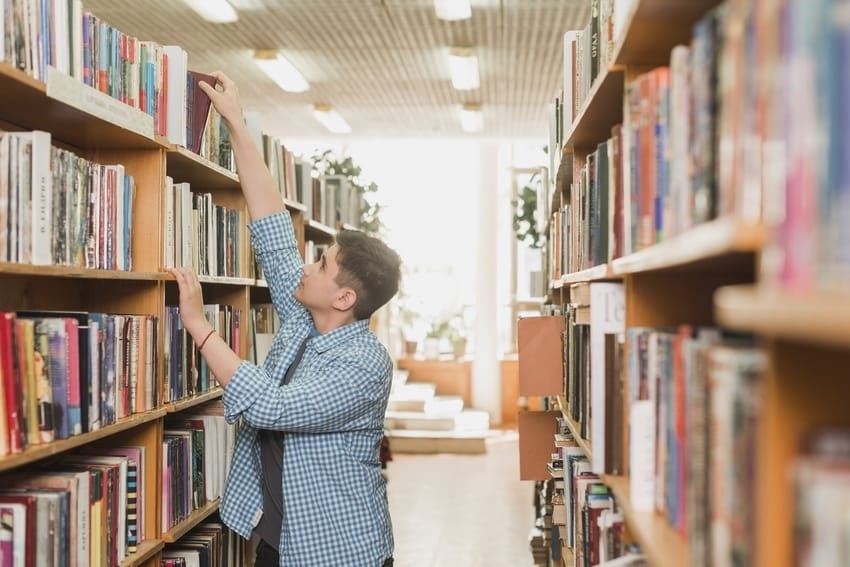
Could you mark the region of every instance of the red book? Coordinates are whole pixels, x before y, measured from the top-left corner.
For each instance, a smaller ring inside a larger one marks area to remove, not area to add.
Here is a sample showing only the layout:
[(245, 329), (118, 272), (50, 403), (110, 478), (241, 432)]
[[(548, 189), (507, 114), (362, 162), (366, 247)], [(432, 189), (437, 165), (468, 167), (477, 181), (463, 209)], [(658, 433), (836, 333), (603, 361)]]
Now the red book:
[(201, 146), (211, 105), (211, 101), (207, 95), (199, 86), (199, 82), (203, 81), (212, 86), (217, 82), (214, 76), (189, 70), (187, 80), (188, 78), (189, 86), (187, 93), (190, 98), (188, 102), (187, 109), (190, 113), (187, 120), (189, 124), (191, 136), (189, 140), (189, 148), (195, 153), (200, 153)]
[(23, 405), (22, 389), (16, 379), (18, 375), (15, 363), (14, 329), (15, 312), (0, 312), (0, 374), (4, 391), (4, 401), (6, 412), (8, 435), (8, 448), (10, 453), (18, 453), (22, 451), (25, 445), (25, 431), (23, 425)]

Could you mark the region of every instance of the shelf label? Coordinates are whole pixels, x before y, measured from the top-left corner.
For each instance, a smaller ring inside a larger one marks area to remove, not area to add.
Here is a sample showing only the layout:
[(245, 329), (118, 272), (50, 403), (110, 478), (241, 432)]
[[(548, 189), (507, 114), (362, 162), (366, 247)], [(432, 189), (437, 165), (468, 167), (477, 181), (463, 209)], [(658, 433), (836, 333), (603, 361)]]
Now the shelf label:
[(95, 116), (100, 119), (150, 139), (154, 139), (154, 126), (153, 117), (87, 85), (74, 78), (59, 71), (52, 66), (48, 67), (47, 96)]

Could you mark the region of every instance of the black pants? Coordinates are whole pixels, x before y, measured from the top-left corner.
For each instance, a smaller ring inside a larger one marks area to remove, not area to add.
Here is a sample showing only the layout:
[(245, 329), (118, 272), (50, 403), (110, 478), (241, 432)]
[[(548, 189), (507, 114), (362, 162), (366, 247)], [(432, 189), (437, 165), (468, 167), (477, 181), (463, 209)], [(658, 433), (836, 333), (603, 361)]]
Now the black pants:
[[(256, 556), (254, 564), (254, 567), (279, 567), (280, 559), (278, 551), (273, 547), (261, 539), (256, 549)], [(391, 557), (384, 562), (381, 567), (393, 567), (393, 558)]]

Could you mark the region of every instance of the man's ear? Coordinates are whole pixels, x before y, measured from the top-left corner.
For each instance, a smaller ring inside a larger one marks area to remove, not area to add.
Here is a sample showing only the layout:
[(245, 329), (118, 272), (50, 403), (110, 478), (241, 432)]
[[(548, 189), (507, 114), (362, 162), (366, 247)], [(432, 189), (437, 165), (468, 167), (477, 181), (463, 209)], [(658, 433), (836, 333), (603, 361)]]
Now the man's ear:
[(345, 287), (340, 290), (334, 303), (334, 307), (342, 311), (352, 310), (357, 300), (357, 296), (355, 290), (349, 287)]

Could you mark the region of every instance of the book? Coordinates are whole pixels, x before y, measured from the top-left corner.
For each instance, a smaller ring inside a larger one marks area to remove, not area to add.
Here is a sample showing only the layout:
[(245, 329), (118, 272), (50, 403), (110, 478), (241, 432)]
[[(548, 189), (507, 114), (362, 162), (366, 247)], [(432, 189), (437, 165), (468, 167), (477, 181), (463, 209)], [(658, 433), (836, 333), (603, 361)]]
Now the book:
[(187, 123), (189, 130), (187, 138), (189, 149), (195, 153), (200, 154), (205, 129), (211, 106), (211, 102), (209, 98), (199, 86), (199, 82), (203, 81), (214, 87), (217, 80), (211, 75), (189, 70), (187, 74), (188, 87), (187, 92)]
[(69, 567), (75, 567), (89, 565), (89, 480), (87, 472), (57, 470), (59, 471), (40, 471), (14, 472), (4, 478), (9, 487), (15, 489), (54, 490), (66, 492), (68, 496), (68, 563)]

